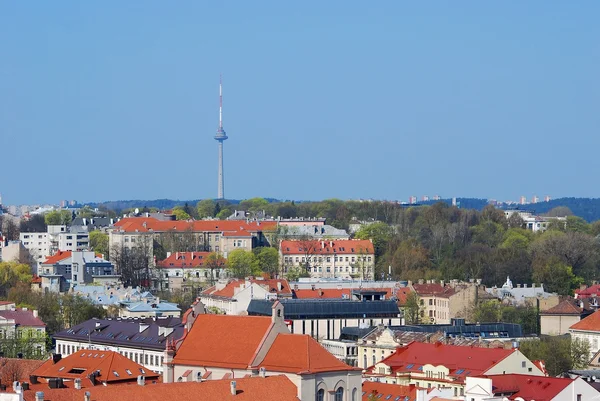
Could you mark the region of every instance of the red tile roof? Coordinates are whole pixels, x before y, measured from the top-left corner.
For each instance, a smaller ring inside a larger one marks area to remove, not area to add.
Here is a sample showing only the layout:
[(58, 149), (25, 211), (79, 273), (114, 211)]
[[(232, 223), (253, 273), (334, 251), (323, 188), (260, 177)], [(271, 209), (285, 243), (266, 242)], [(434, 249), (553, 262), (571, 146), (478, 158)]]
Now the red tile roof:
[[(412, 342), (404, 346), (400, 347), (392, 354), (378, 363), (382, 363), (390, 367), (393, 373), (400, 372), (422, 372), (422, 366), (426, 364), (446, 366), (450, 371), (449, 376), (455, 376), (458, 381), (464, 381), (467, 375), (472, 376), (482, 374), (517, 350), (512, 349), (492, 348), (468, 347), (435, 343), (428, 343)], [(373, 366), (367, 370), (372, 374), (377, 374)]]
[(175, 364), (197, 366), (236, 368), (245, 369), (252, 364), (256, 352), (263, 339), (272, 327), (272, 317), (240, 316), (201, 314), (196, 319), (191, 329), (182, 342), (174, 359)]
[(511, 394), (508, 398), (512, 401), (518, 397), (526, 400), (547, 401), (551, 401), (570, 384), (574, 381), (574, 379), (564, 378), (546, 377), (517, 374), (504, 374), (502, 375), (496, 375), (484, 376), (492, 379), (493, 390), (495, 394), (503, 394), (507, 393)]
[(575, 294), (576, 294), (575, 298), (584, 298), (589, 297), (596, 296), (600, 294), (600, 284), (596, 284), (584, 289), (575, 290)]
[[(394, 401), (397, 397), (401, 397), (400, 400), (404, 401), (405, 397), (409, 397), (410, 400), (416, 400), (417, 394), (417, 387), (413, 385), (407, 386), (403, 385), (391, 384), (377, 382), (365, 381), (362, 385), (362, 390), (364, 394), (362, 397), (362, 401), (369, 401), (369, 397), (373, 396), (376, 397), (380, 394), (382, 395), (377, 399)], [(391, 398), (387, 396), (391, 394)]]
[[(109, 383), (127, 381), (137, 381), (137, 375), (144, 375), (148, 379), (157, 379), (159, 375), (147, 369), (135, 362), (116, 352), (110, 351), (86, 350), (81, 350), (73, 354), (54, 363), (51, 359), (34, 371), (32, 375), (45, 378), (60, 378), (72, 380), (76, 378), (86, 379), (91, 372), (100, 371), (100, 375), (97, 380), (103, 382)], [(89, 381), (82, 381), (83, 386)]]
[(437, 284), (414, 284), (412, 285), (417, 295), (422, 296), (430, 296), (443, 297), (447, 297), (454, 294), (455, 292), (453, 288), (449, 287), (436, 283)]
[(57, 253), (47, 258), (42, 264), (46, 264), (53, 265), (59, 262), (71, 257), (73, 252), (69, 251), (58, 251)]
[(356, 370), (356, 369), (342, 362), (322, 347), (318, 342), (308, 335), (292, 334), (283, 334), (279, 333), (271, 346), (264, 359), (258, 366), (264, 367), (269, 371), (292, 373), (297, 374)]
[(270, 231), (276, 230), (277, 222), (256, 222), (217, 220), (183, 221), (164, 221), (149, 217), (133, 217), (122, 219), (115, 224), (117, 231), (121, 230), (125, 232), (148, 232), (151, 230), (155, 232), (159, 232), (178, 231), (183, 232), (187, 231), (200, 232), (237, 232), (241, 230), (249, 232)]
[(45, 323), (39, 318), (34, 316), (33, 311), (19, 308), (15, 310), (0, 310), (0, 317), (9, 320), (14, 320), (16, 324), (17, 324), (23, 327), (46, 327)]
[(600, 332), (600, 310), (595, 312), (569, 327), (572, 330), (591, 331), (596, 332)]
[(341, 299), (344, 295), (349, 298), (350, 297), (351, 289), (329, 289), (316, 289), (315, 290), (309, 289), (302, 289), (294, 290), (295, 297), (299, 299)]
[[(297, 388), (286, 376), (271, 376), (264, 378), (257, 377), (249, 378), (235, 378), (236, 384), (236, 395), (231, 394), (231, 380), (212, 380), (201, 382), (161, 383), (154, 384), (148, 381), (144, 387), (135, 384), (112, 386), (97, 386), (84, 389), (90, 392), (92, 401), (115, 401), (119, 400), (136, 401), (162, 401), (166, 400), (181, 401), (254, 401), (258, 400), (265, 401), (298, 401), (297, 394)], [(68, 389), (44, 389), (44, 399), (54, 401), (82, 401), (84, 390)], [(24, 397), (26, 401), (35, 401), (35, 391), (24, 391)]]
[[(174, 252), (169, 256), (165, 259), (157, 263), (157, 266), (163, 268), (194, 268), (202, 266), (210, 252)], [(223, 258), (223, 262), (225, 261)]]
[(294, 240), (285, 240), (281, 242), (280, 248), (283, 255), (289, 255), (305, 254), (314, 255), (355, 254), (365, 254), (369, 255), (374, 254), (374, 250), (373, 243), (369, 240), (333, 240), (335, 241), (325, 240), (321, 241), (317, 240), (310, 241)]
[(575, 300), (568, 299), (563, 301), (551, 308), (540, 312), (541, 315), (547, 315), (545, 314), (552, 315), (581, 315), (582, 311), (578, 306)]

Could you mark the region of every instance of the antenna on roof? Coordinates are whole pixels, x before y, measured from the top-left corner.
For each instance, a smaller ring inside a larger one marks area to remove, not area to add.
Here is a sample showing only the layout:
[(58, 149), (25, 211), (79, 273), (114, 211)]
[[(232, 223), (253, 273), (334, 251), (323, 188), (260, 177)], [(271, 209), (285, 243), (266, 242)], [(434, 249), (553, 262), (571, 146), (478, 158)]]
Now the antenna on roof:
[(222, 114), (222, 104), (223, 106), (222, 98), (223, 100), (222, 91), (222, 74), (220, 74), (219, 94), (219, 131), (222, 131), (223, 129)]

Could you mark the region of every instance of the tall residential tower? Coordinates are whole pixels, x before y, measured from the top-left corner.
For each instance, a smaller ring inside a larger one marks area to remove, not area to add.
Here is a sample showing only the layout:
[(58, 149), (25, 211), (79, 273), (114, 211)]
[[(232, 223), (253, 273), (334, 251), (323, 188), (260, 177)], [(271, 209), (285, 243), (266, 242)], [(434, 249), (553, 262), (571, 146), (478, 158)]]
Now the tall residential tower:
[(223, 142), (228, 138), (223, 128), (222, 113), (222, 97), (222, 77), (220, 78), (219, 93), (219, 126), (217, 130), (216, 134), (214, 138), (218, 141), (218, 195), (217, 199), (224, 199), (224, 186), (223, 151)]

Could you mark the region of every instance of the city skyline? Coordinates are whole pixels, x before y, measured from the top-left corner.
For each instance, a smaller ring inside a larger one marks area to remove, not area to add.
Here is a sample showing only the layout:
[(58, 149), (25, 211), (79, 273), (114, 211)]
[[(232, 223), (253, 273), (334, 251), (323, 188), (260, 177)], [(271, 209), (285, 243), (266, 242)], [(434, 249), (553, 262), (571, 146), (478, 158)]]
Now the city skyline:
[[(308, 3), (302, 6), (275, 3), (246, 5), (180, 3), (177, 8), (150, 1), (143, 6), (82, 4), (74, 2), (43, 4), (1, 3), (0, 8), (0, 36), (13, 39), (0, 44), (5, 62), (0, 65), (0, 141), (8, 151), (2, 154), (3, 175), (0, 188), (8, 204), (55, 202), (64, 197), (84, 202), (123, 199), (213, 199), (219, 156), (214, 154), (215, 78), (222, 70), (228, 81), (228, 129), (236, 133), (227, 155), (227, 198), (240, 199), (262, 196), (283, 199), (406, 199), (415, 194), (443, 194), (513, 200), (524, 194), (599, 198), (600, 190), (585, 183), (593, 182), (600, 121), (597, 113), (600, 82), (595, 72), (600, 61), (595, 39), (600, 33), (594, 17), (600, 8), (594, 1), (571, 4), (548, 2), (427, 6), (386, 2), (373, 6)], [(577, 154), (577, 163), (566, 163), (565, 148)], [(58, 159), (68, 160), (70, 167), (58, 175)]]

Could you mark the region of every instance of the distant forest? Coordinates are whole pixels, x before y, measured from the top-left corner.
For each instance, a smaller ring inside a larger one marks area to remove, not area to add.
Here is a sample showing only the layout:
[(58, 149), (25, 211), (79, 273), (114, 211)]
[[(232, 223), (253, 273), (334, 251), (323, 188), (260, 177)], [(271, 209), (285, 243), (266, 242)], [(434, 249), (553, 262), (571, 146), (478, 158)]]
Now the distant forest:
[[(574, 215), (582, 218), (588, 222), (592, 222), (600, 219), (600, 198), (571, 198), (564, 198), (554, 199), (548, 202), (540, 202), (535, 204), (517, 205), (511, 208), (533, 212), (537, 214), (544, 214), (557, 207), (566, 207), (570, 209)], [(177, 206), (192, 205), (196, 205), (200, 200), (186, 200), (158, 199), (156, 200), (131, 200), (111, 201), (95, 203), (88, 203), (89, 206), (110, 209), (118, 212), (135, 208), (144, 208), (164, 210), (172, 209)], [(457, 198), (461, 209), (472, 209), (480, 211), (489, 203), (486, 199), (472, 198)], [(237, 200), (227, 200), (230, 209), (238, 205), (243, 201)], [(265, 199), (270, 203), (283, 203), (283, 201), (270, 198)], [(423, 205), (431, 205), (439, 201), (429, 201), (421, 203)], [(451, 199), (445, 199), (441, 202), (451, 204)], [(295, 201), (296, 204), (312, 202)]]

